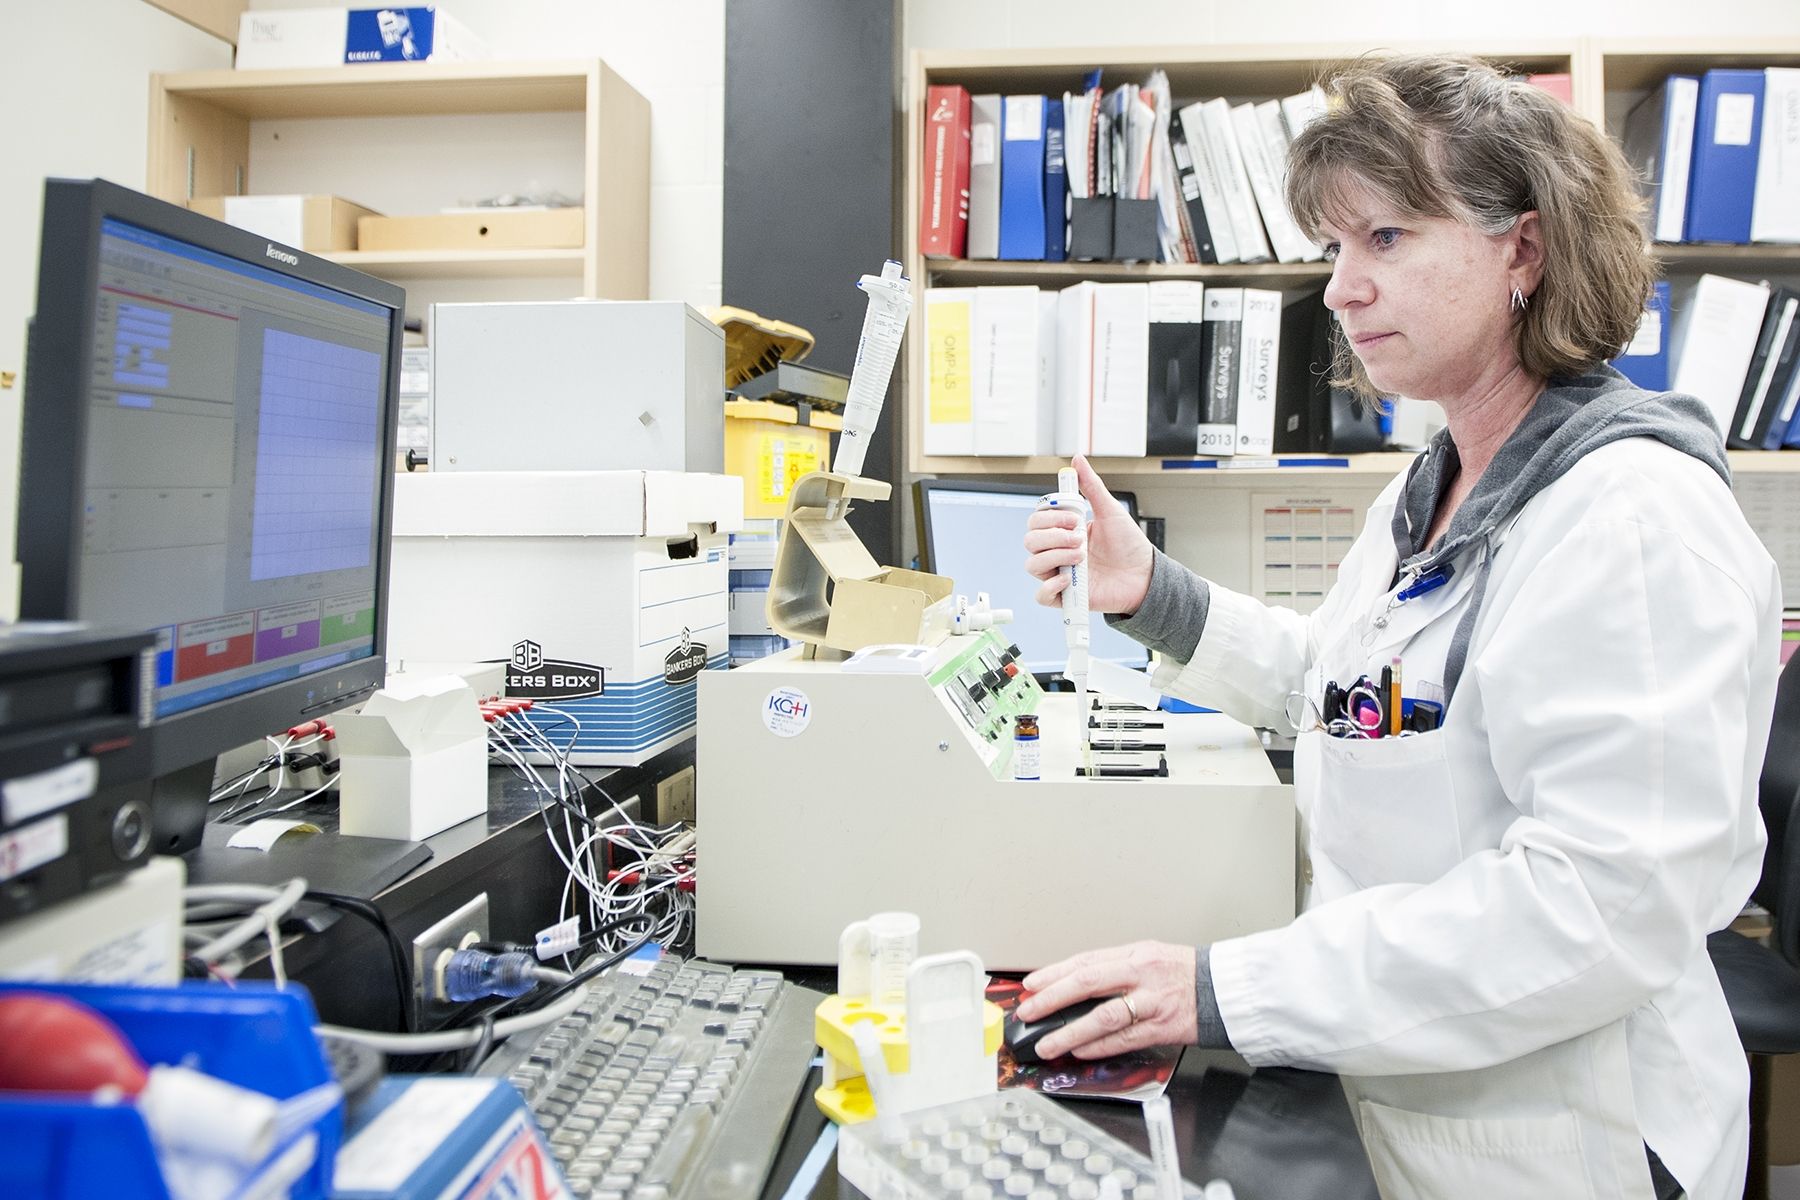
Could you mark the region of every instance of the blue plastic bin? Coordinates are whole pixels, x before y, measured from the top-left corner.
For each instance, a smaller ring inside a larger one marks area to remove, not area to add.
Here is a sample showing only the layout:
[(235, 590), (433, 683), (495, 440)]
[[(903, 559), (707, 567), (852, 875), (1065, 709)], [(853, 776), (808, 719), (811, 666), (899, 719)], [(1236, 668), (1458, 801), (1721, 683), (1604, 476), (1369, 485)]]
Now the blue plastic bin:
[[(56, 995), (87, 1005), (114, 1022), (147, 1065), (183, 1065), (283, 1100), (332, 1079), (312, 1030), (317, 1018), (309, 997), (293, 984), (283, 991), (270, 984), (242, 983), (234, 988), (204, 983), (148, 987), (0, 982), (0, 996), (28, 993)], [(10, 1200), (169, 1200), (145, 1124), (132, 1104), (96, 1105), (83, 1098), (30, 1093), (0, 1093), (0, 1195)], [(312, 1126), (319, 1138), (318, 1159), (290, 1192), (296, 1200), (325, 1200), (330, 1191), (332, 1166), (341, 1137), (344, 1111), (340, 1103)], [(291, 1142), (276, 1147), (278, 1156)]]

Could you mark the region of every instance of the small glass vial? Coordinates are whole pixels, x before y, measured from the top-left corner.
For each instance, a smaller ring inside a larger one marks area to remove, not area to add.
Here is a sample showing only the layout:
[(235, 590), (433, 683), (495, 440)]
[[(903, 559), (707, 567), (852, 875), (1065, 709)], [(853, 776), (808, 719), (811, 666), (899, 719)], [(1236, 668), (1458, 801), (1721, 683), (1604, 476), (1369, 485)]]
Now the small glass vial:
[(1019, 714), (1014, 720), (1013, 778), (1018, 781), (1038, 781), (1041, 774), (1041, 753), (1038, 717), (1034, 714)]

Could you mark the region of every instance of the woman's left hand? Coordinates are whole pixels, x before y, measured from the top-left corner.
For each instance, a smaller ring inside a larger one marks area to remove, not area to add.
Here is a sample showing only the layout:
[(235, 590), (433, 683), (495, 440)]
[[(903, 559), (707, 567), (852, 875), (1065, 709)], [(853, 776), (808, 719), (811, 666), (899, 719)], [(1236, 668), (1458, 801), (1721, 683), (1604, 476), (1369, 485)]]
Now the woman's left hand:
[(1034, 994), (1017, 1007), (1020, 1020), (1036, 1021), (1072, 1003), (1094, 997), (1129, 997), (1130, 1003), (1115, 999), (1101, 1003), (1088, 1014), (1043, 1039), (1037, 1046), (1040, 1057), (1047, 1059), (1070, 1053), (1082, 1059), (1102, 1058), (1148, 1047), (1194, 1043), (1197, 1033), (1195, 985), (1196, 953), (1195, 947), (1146, 941), (1082, 953), (1033, 972), (1022, 982)]

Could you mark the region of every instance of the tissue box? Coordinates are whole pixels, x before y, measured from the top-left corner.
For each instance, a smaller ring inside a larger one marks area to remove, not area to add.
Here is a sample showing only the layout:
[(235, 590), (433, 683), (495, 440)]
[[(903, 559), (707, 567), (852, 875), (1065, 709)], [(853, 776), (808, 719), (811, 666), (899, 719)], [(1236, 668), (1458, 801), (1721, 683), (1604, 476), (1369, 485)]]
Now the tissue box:
[(438, 5), (360, 9), (326, 8), (245, 11), (241, 16), (235, 66), (240, 69), (315, 67), (355, 63), (411, 61), (460, 61), (486, 59), (489, 55), (486, 46)]
[(197, 197), (187, 202), (190, 209), (289, 246), (312, 252), (352, 251), (358, 248), (357, 233), (359, 219), (380, 216), (375, 211), (332, 195), (258, 195)]
[(337, 1160), (332, 1200), (517, 1200), (572, 1200), (553, 1156), (517, 1091), (506, 1080), (408, 1076), (389, 1076), (358, 1111)]

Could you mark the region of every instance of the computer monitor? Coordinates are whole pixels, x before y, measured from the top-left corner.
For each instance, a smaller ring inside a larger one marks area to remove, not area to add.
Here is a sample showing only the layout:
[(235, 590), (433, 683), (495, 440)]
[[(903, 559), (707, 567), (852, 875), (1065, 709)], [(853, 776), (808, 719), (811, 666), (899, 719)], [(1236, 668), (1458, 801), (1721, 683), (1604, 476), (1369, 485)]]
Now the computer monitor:
[(384, 678), (393, 460), (405, 293), (393, 285), (105, 181), (50, 180), (45, 189), (37, 303), (26, 359), (18, 535), (23, 618), (86, 620), (151, 630), (158, 636), (146, 710), (153, 716), (154, 824), (161, 853), (198, 845), (216, 755), (345, 706), (380, 686)]
[[(1023, 538), (1028, 518), (1037, 507), (1045, 490), (1034, 485), (926, 479), (916, 482), (922, 570), (951, 577), (959, 594), (987, 593), (996, 608), (1011, 608), (1014, 621), (1003, 630), (1021, 650), (1023, 667), (1044, 680), (1062, 671), (1067, 661), (1067, 649), (1059, 610), (1038, 605), (1035, 596), (1040, 583), (1025, 572)], [(1107, 625), (1098, 614), (1092, 620), (1090, 657), (1140, 669), (1149, 665), (1147, 648)], [(1134, 494), (1113, 492), (1135, 519), (1137, 515)]]

